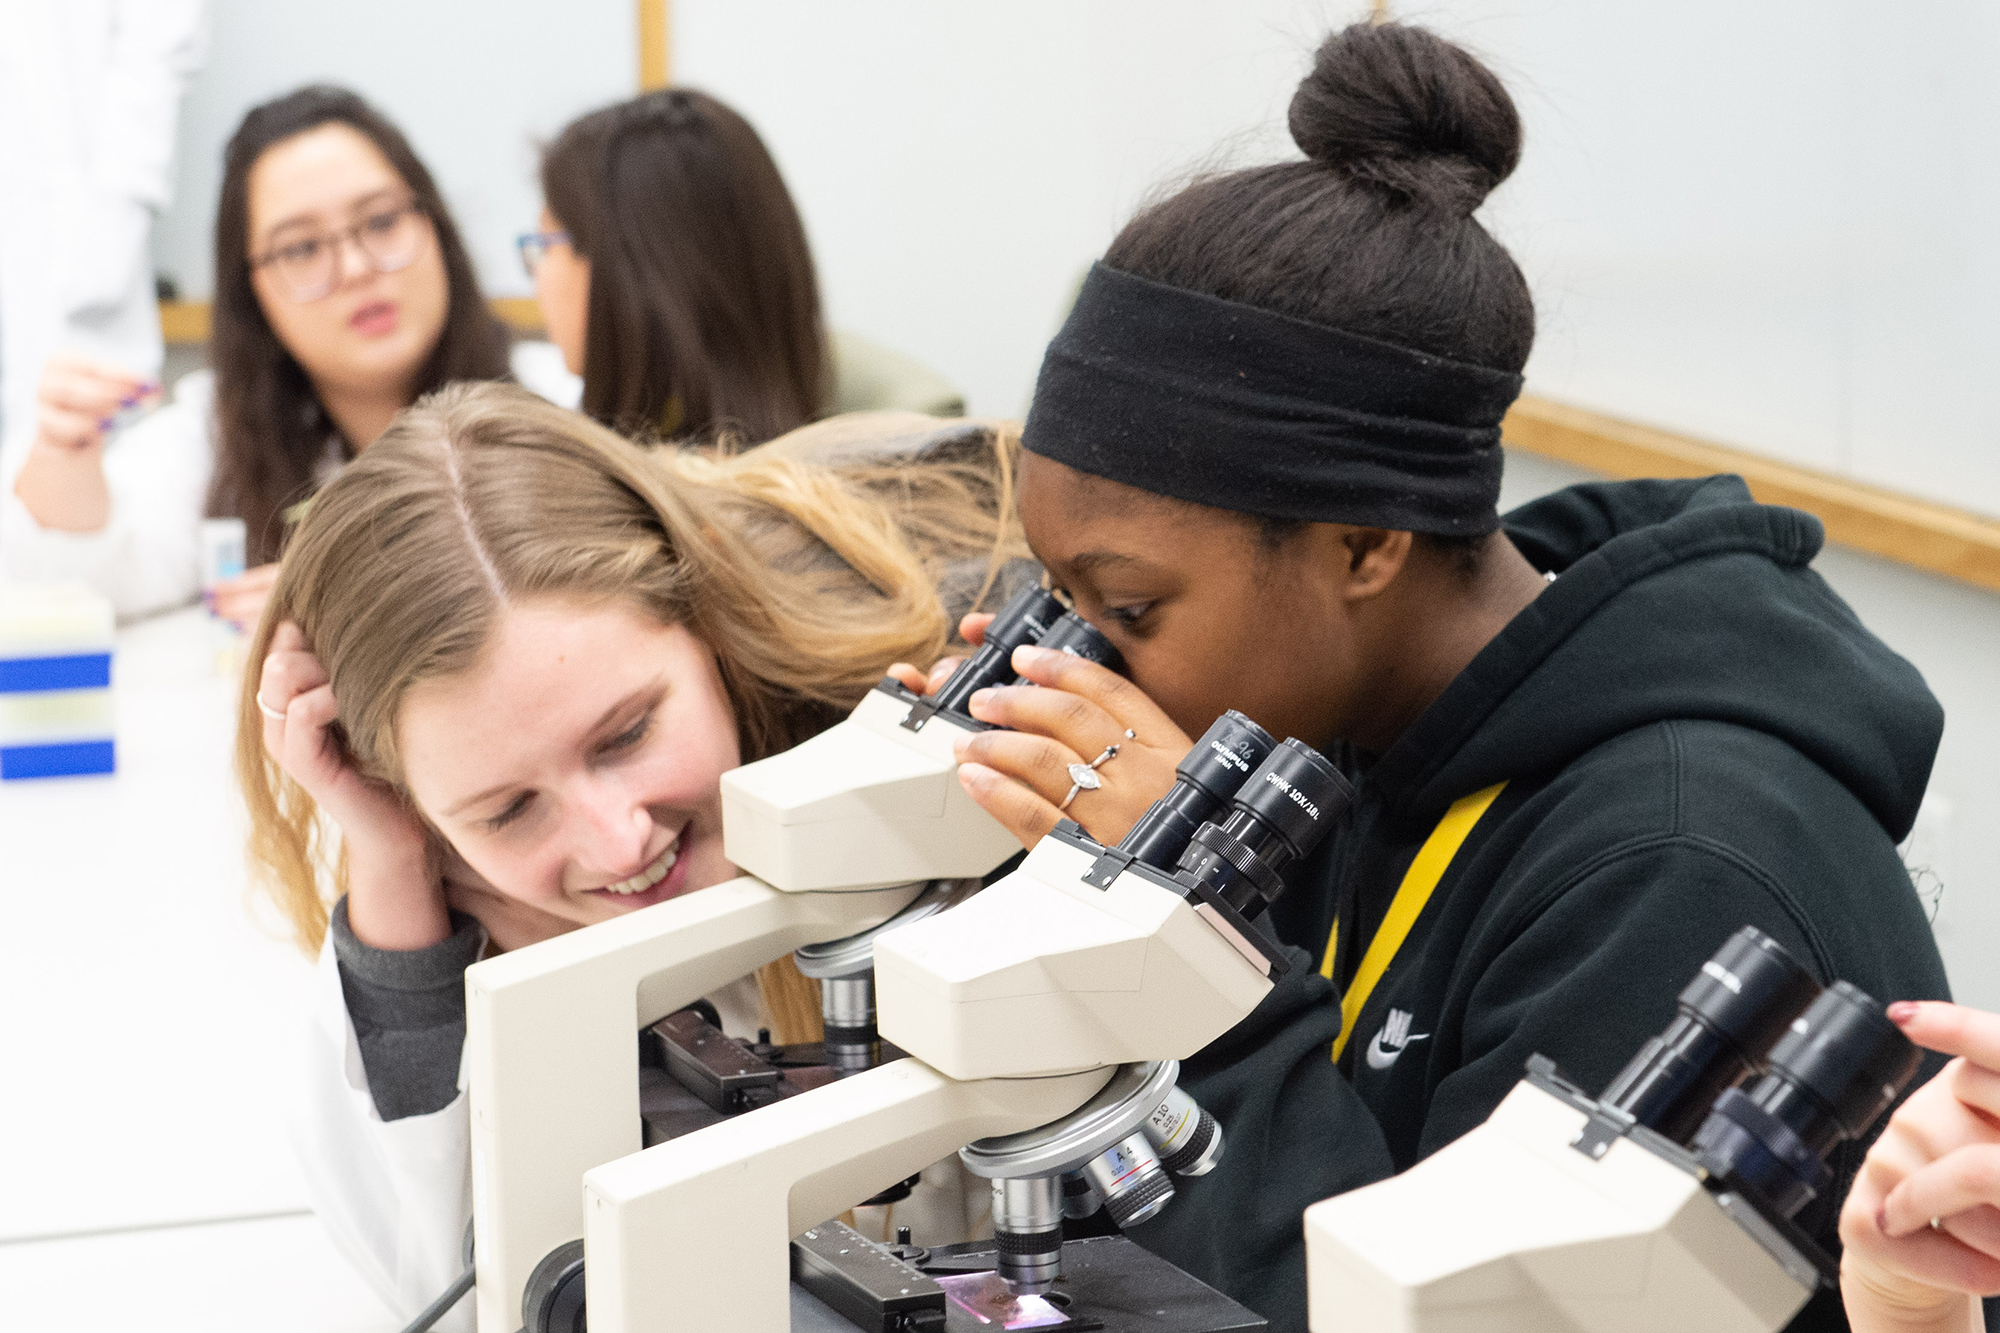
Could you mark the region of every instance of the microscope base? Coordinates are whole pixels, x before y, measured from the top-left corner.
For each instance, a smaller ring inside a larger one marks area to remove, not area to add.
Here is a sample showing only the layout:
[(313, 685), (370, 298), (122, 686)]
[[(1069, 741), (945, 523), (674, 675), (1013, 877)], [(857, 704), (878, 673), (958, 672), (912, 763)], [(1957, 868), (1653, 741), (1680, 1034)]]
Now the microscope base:
[[(1067, 1321), (1043, 1327), (1046, 1333), (1247, 1333), (1268, 1328), (1266, 1320), (1120, 1235), (1064, 1242), (1063, 1275), (1056, 1288), (1057, 1301), (1067, 1300)], [(877, 1333), (882, 1324), (869, 1328), (846, 1317), (796, 1283), (791, 1286), (791, 1333)], [(998, 1255), (989, 1240), (935, 1248), (921, 1270), (933, 1278), (992, 1269)], [(994, 1333), (998, 1329), (957, 1304), (947, 1304), (943, 1333)]]

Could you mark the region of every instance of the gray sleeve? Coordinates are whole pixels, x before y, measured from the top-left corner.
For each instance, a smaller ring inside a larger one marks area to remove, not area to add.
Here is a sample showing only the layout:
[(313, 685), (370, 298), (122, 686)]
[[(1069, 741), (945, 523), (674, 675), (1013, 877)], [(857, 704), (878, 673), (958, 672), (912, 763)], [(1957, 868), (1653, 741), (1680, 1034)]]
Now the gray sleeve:
[(487, 933), (475, 918), (453, 911), (451, 937), (435, 946), (413, 950), (381, 950), (362, 943), (351, 930), (345, 896), (332, 909), (330, 930), (345, 1002), (356, 1033), (362, 1061), (377, 1112), (385, 1122), (435, 1112), (455, 1099), (466, 1026), (463, 973), (483, 953)]

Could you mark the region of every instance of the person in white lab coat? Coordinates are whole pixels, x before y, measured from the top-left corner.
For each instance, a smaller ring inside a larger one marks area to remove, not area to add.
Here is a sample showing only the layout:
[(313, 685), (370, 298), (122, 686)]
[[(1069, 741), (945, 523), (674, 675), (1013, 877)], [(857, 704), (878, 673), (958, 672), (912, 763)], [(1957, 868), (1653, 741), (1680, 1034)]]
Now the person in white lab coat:
[(206, 53), (202, 0), (0, 0), (0, 192), (7, 206), (0, 210), (0, 480), (11, 476), (34, 431), (36, 387), (46, 358), (61, 350), (89, 355), (143, 382), (158, 376), (162, 352), (148, 242), (153, 218), (170, 203), (176, 122), (184, 89)]
[(121, 616), (131, 616), (189, 601), (200, 589), (196, 531), (203, 515), (239, 517), (246, 522), (249, 572), (216, 590), (217, 612), (244, 624), (255, 619), (273, 578), (287, 513), (383, 432), (394, 415), (421, 394), (460, 379), (534, 378), (534, 387), (560, 396), (569, 377), (557, 367), (553, 376), (509, 349), (510, 334), (481, 298), (470, 259), (430, 174), (395, 127), (354, 93), (314, 85), (249, 111), (228, 146), (217, 216), (212, 368), (183, 379), (172, 403), (106, 444), (111, 420), (149, 395), (142, 378), (100, 360), (64, 355), (51, 361), (42, 379), (35, 437), (0, 506), (0, 557), (11, 578), (83, 578), (112, 598)]
[[(935, 422), (936, 442), (901, 454), (873, 450), (841, 421), (813, 427), (731, 458), (636, 445), (508, 385), (459, 385), (417, 404), (323, 490), (296, 530), (249, 654), (236, 761), (251, 815), (253, 858), (322, 971), (300, 1145), (316, 1209), (340, 1247), (399, 1313), (419, 1310), (457, 1276), (469, 1204), (468, 1104), (459, 1084), (464, 1037), (463, 970), (490, 948), (512, 948), (718, 883), (735, 875), (723, 852), (719, 779), (723, 771), (794, 745), (844, 717), (895, 660), (933, 660), (945, 647), (956, 613), (993, 600), (1021, 545), (1011, 506), (1012, 431)], [(780, 1041), (814, 1040), (818, 1017), (810, 986), (786, 959), (714, 998), (729, 1031), (772, 1025)], [(930, 1172), (893, 1218), (940, 1242), (978, 1234), (989, 1192), (967, 1188), (953, 1161)], [(816, 432), (840, 463), (797, 462)]]

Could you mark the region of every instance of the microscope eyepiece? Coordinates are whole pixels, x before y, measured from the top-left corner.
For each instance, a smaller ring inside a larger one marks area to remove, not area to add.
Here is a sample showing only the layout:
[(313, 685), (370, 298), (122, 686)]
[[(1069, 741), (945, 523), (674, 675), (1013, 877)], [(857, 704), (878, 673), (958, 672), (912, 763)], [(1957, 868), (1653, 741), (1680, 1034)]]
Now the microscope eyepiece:
[(1246, 778), (1221, 821), (1202, 825), (1179, 858), (1177, 879), (1204, 884), (1246, 917), (1254, 917), (1283, 891), (1282, 872), (1288, 865), (1309, 855), (1337, 822), (1352, 800), (1352, 786), (1323, 756), (1295, 738), (1287, 738)]
[(1272, 753), (1277, 743), (1261, 726), (1235, 710), (1228, 710), (1212, 724), (1177, 767), (1175, 786), (1134, 824), (1118, 847), (1138, 861), (1171, 872), (1195, 832), (1241, 789), (1248, 776)]
[(1016, 593), (988, 625), (981, 647), (961, 664), (933, 698), (937, 709), (963, 713), (971, 695), (978, 690), (1014, 679), (1011, 657), (1016, 647), (1040, 642), (1065, 613), (1060, 601), (1050, 592), (1038, 586), (1029, 586)]
[(1755, 1192), (1784, 1216), (1792, 1216), (1824, 1188), (1831, 1174), (1824, 1158), (1840, 1143), (1863, 1136), (1915, 1077), (1922, 1054), (1866, 993), (1842, 980), (1821, 993), (1769, 1051), (1767, 1071), (1750, 1086), (1724, 1090), (1693, 1142), (1704, 1168), (1735, 1186)]
[[(1060, 618), (1036, 644), (1043, 648), (1058, 651), (1099, 664), (1114, 672), (1122, 673), (1124, 669), (1122, 655), (1098, 629), (1072, 611), (1063, 613)], [(1025, 678), (1016, 676), (1011, 681), (1016, 684), (1028, 684)]]
[(1816, 981), (1774, 940), (1748, 925), (1730, 937), (1679, 995), (1677, 1016), (1663, 1032), (1650, 1039), (1609, 1085), (1598, 1101), (1630, 1115), (1637, 1123), (1687, 1147), (1720, 1093), (1762, 1066), (1766, 1053), (1821, 991)]

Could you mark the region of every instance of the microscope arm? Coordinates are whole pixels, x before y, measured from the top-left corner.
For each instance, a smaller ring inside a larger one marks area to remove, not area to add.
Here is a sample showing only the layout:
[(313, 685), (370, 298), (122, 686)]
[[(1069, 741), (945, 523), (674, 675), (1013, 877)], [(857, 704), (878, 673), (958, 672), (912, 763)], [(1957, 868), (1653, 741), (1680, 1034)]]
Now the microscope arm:
[(1115, 1071), (1102, 1069), (1050, 1078), (955, 1082), (915, 1059), (903, 1059), (598, 1167), (584, 1176), (587, 1304), (593, 1333), (627, 1333), (674, 1328), (729, 1329), (744, 1333), (786, 1333), (790, 1326), (789, 1241), (796, 1235), (977, 1139), (1034, 1128), (1077, 1108), (1107, 1082)]
[(583, 1234), (579, 1180), (587, 1169), (637, 1151), (642, 1143), (636, 1068), (637, 1030), (802, 945), (843, 937), (884, 922), (918, 895), (919, 884), (852, 892), (782, 892), (754, 878), (743, 877), (476, 964), (467, 973), (467, 1066), (471, 1104), (474, 1209), (478, 1236), (478, 1324), (485, 1333), (511, 1333), (520, 1326), (521, 1293), (534, 1266), (550, 1249)]

